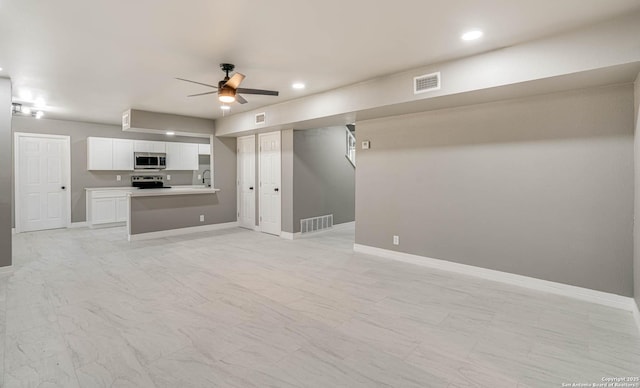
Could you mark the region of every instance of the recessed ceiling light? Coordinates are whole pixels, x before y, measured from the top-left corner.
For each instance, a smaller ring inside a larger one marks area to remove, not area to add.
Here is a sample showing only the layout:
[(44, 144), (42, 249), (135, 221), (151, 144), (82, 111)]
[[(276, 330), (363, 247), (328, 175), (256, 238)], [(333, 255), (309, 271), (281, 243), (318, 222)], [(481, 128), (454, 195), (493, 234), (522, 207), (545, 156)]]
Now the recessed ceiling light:
[(221, 107), (219, 107), (223, 110), (229, 110), (232, 108), (228, 105), (221, 105)]
[(305, 84), (300, 82), (297, 82), (292, 84), (292, 88), (297, 89), (303, 89), (305, 88)]
[(173, 131), (168, 131), (167, 130), (166, 135), (171, 136), (175, 135), (175, 132)]
[(483, 36), (483, 32), (480, 30), (471, 30), (466, 32), (461, 35), (461, 39), (465, 41), (469, 41), (476, 40)]
[(41, 119), (44, 115), (44, 112), (42, 111), (37, 111), (35, 115), (36, 120), (37, 119)]

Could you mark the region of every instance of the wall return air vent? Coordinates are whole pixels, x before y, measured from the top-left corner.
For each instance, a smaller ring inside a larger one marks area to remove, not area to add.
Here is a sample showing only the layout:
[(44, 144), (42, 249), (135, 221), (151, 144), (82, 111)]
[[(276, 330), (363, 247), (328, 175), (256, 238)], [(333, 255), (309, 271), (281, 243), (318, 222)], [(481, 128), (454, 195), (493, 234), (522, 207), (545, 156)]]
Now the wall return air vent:
[(267, 113), (263, 112), (255, 115), (255, 124), (258, 125), (262, 125), (266, 123), (266, 114)]
[(428, 92), (438, 90), (441, 88), (441, 76), (440, 72), (433, 73), (414, 77), (414, 94), (416, 94)]
[(122, 126), (123, 130), (126, 130), (130, 128), (130, 111), (127, 111), (123, 113), (122, 120)]

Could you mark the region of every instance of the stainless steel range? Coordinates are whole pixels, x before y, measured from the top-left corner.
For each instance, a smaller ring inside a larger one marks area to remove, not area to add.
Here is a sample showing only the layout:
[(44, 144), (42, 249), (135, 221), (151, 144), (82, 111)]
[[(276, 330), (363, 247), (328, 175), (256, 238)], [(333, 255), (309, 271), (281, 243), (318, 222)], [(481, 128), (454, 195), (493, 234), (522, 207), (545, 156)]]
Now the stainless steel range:
[(172, 187), (164, 185), (164, 181), (162, 176), (154, 175), (138, 175), (131, 177), (132, 186), (137, 187), (141, 189), (155, 189), (170, 188)]

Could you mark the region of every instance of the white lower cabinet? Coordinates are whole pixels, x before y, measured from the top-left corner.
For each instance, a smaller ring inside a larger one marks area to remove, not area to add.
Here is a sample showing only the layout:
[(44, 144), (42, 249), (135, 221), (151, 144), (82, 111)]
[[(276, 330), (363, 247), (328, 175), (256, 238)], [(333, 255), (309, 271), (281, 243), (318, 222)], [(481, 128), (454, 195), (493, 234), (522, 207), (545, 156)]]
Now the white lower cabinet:
[(86, 195), (87, 205), (87, 224), (91, 227), (110, 224), (121, 224), (127, 222), (129, 213), (128, 204), (127, 191), (113, 190), (88, 190)]
[(116, 199), (116, 222), (126, 222), (128, 219), (129, 208), (128, 207), (128, 199), (125, 195), (125, 197)]

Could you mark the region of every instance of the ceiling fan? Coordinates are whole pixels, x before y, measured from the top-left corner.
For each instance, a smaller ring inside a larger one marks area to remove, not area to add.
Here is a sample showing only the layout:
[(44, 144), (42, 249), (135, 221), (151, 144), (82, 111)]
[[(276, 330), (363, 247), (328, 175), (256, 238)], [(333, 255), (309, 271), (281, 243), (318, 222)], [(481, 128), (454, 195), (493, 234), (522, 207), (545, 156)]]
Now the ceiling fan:
[(208, 92), (190, 95), (187, 97), (193, 97), (213, 94), (217, 92), (219, 101), (223, 103), (232, 103), (237, 101), (241, 104), (245, 104), (249, 102), (238, 93), (259, 95), (278, 96), (279, 92), (277, 91), (241, 88), (239, 86), (246, 76), (237, 72), (231, 77), (229, 77), (229, 72), (233, 71), (235, 67), (235, 64), (223, 63), (219, 66), (226, 74), (225, 78), (219, 82), (217, 86), (203, 83), (181, 78), (175, 78), (178, 80), (201, 85), (217, 89), (218, 90)]

